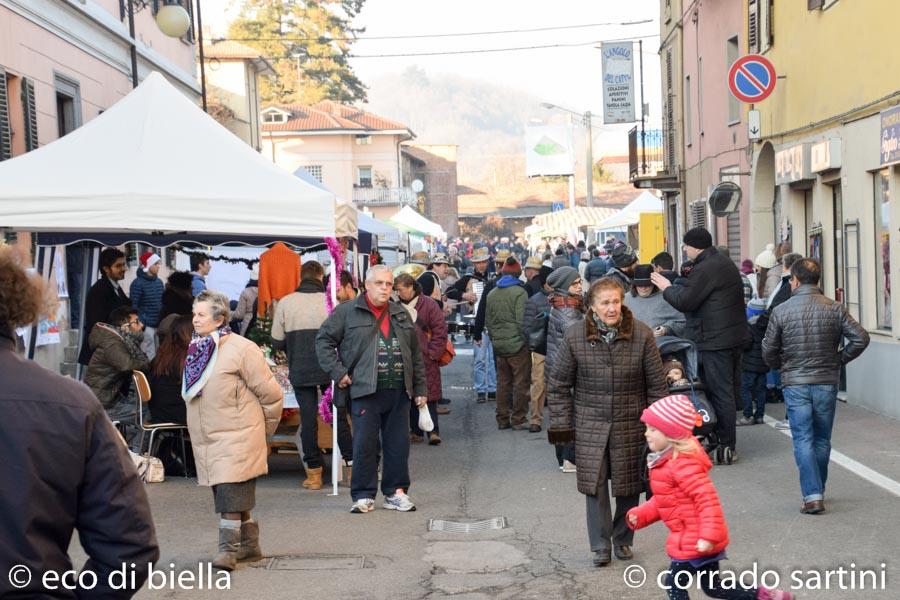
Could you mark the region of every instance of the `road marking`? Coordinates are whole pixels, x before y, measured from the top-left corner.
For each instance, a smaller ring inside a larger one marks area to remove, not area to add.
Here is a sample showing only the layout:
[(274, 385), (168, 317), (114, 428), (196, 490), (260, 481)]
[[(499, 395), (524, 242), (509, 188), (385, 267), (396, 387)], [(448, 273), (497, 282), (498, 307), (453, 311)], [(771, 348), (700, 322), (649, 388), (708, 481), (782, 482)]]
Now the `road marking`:
[[(900, 483), (874, 470), (836, 450), (832, 449), (830, 457), (831, 461), (841, 466), (869, 482), (899, 497), (900, 497)], [(775, 428), (776, 419), (766, 416), (765, 423), (774, 429), (792, 438), (791, 430), (783, 430)]]
[(461, 349), (456, 349), (456, 354), (459, 356), (473, 356), (474, 354), (474, 349), (470, 348), (459, 348)]

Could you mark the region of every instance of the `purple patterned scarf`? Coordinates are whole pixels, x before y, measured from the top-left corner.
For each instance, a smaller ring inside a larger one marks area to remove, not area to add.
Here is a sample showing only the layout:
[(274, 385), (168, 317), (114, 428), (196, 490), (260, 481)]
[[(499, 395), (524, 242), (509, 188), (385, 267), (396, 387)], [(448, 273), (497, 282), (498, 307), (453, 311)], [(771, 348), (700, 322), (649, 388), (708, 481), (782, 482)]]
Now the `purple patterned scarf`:
[(226, 325), (207, 336), (201, 337), (195, 333), (189, 347), (185, 362), (182, 389), (182, 396), (186, 402), (202, 395), (202, 390), (210, 376), (215, 362), (220, 338), (231, 333), (231, 329)]

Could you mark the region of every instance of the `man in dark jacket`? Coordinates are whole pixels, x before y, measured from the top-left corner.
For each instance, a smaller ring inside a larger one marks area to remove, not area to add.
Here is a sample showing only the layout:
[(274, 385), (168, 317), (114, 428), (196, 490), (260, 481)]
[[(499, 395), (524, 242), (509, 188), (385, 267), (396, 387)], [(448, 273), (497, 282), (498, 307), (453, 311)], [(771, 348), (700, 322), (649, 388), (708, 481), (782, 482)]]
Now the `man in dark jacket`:
[(589, 284), (598, 279), (606, 275), (608, 268), (608, 262), (606, 258), (601, 256), (601, 252), (599, 248), (594, 248), (592, 251), (592, 257), (585, 269), (584, 278)]
[(605, 277), (613, 278), (623, 287), (625, 293), (630, 292), (634, 271), (638, 261), (636, 254), (632, 248), (622, 242), (616, 242), (612, 249), (611, 256), (612, 265), (607, 271)]
[(529, 298), (543, 289), (544, 281), (541, 274), (542, 264), (540, 257), (536, 256), (531, 256), (527, 258), (524, 267), (524, 274), (527, 281), (525, 285)]
[[(0, 285), (10, 285), (10, 289), (0, 290), (4, 298), (13, 297), (12, 305), (0, 306), (0, 413), (0, 447), (4, 448), (0, 465), (0, 555), (4, 564), (0, 581), (0, 597), (34, 598), (59, 597), (130, 598), (140, 589), (148, 575), (147, 565), (160, 557), (147, 495), (127, 452), (100, 404), (86, 386), (43, 368), (15, 353), (14, 327), (29, 325), (21, 316), (32, 314), (39, 301), (28, 288), (26, 274), (0, 253)], [(90, 591), (51, 592), (43, 588), (41, 575), (46, 572), (63, 573), (72, 570), (96, 574), (97, 587)], [(74, 566), (68, 554), (73, 533), (77, 528), (80, 544), (88, 558), (84, 565)], [(123, 582), (127, 589), (115, 591), (109, 585), (109, 574), (133, 563), (135, 568)], [(27, 568), (33, 576), (28, 583), (24, 578)], [(10, 568), (21, 565), (15, 574)]]
[(100, 252), (99, 262), (101, 277), (92, 286), (87, 296), (85, 307), (84, 327), (81, 342), (81, 348), (78, 362), (84, 366), (88, 366), (93, 352), (89, 344), (89, 337), (95, 324), (101, 322), (106, 322), (113, 310), (120, 306), (131, 306), (131, 301), (118, 283), (124, 279), (127, 268), (124, 253), (115, 248), (109, 247)]
[[(324, 464), (318, 442), (318, 423), (319, 389), (332, 381), (319, 365), (316, 354), (316, 335), (328, 316), (326, 305), (325, 288), (323, 283), (325, 270), (319, 262), (310, 260), (301, 266), (301, 282), (297, 290), (279, 301), (273, 318), (271, 335), (274, 349), (286, 351), (289, 365), (289, 377), (300, 408), (301, 418), (300, 436), (307, 477), (302, 486), (307, 489), (321, 490)], [(346, 466), (352, 465), (352, 436), (347, 420), (346, 409), (340, 408), (337, 419), (339, 449)]]
[(138, 312), (138, 316), (145, 327), (145, 335), (141, 348), (151, 361), (156, 354), (156, 330), (159, 326), (164, 286), (158, 275), (160, 268), (161, 256), (149, 251), (143, 254), (140, 259), (141, 266), (137, 271), (136, 279), (132, 282), (129, 291), (132, 305)]
[[(842, 304), (825, 297), (818, 288), (822, 269), (813, 259), (802, 259), (794, 263), (791, 272), (792, 297), (772, 312), (762, 345), (763, 358), (770, 367), (781, 369), (785, 400), (793, 440), (795, 460), (800, 474), (800, 484), (803, 497), (802, 514), (824, 513), (824, 495), (831, 449), (831, 439), (841, 367), (861, 355), (869, 343), (869, 335), (853, 318)], [(842, 339), (846, 340), (843, 349), (838, 349)]]
[(109, 323), (97, 323), (91, 333), (89, 343), (93, 352), (90, 363), (85, 372), (84, 382), (95, 394), (111, 420), (120, 422), (130, 446), (137, 451), (137, 438), (139, 431), (135, 424), (137, 401), (131, 391), (132, 371), (137, 370), (147, 372), (149, 368), (149, 360), (141, 348), (143, 337), (143, 327), (135, 309), (124, 306), (115, 309), (108, 319)]
[(409, 404), (412, 398), (420, 408), (427, 403), (427, 388), (424, 363), (414, 325), (406, 308), (389, 301), (393, 286), (393, 274), (387, 266), (377, 264), (367, 271), (365, 284), (366, 292), (354, 300), (339, 305), (323, 324), (316, 338), (316, 351), (319, 365), (340, 388), (349, 390), (353, 435), (353, 468), (351, 484), (351, 495), (354, 502), (351, 513), (366, 513), (372, 511), (378, 486), (378, 455), (380, 447), (384, 459), (381, 489), (385, 497), (383, 508), (404, 512), (416, 509), (405, 492), (410, 484), (408, 464), (409, 446)]
[(531, 355), (523, 334), (524, 313), (527, 294), (520, 279), (521, 268), (515, 257), (509, 256), (502, 268), (502, 274), (495, 287), (487, 296), (485, 320), (485, 326), (490, 334), (497, 363), (497, 389), (496, 416), (499, 429), (528, 430), (527, 413), (530, 402), (529, 391), (531, 380)]
[(703, 381), (717, 415), (716, 434), (717, 439), (716, 460), (720, 465), (736, 462), (736, 422), (737, 400), (740, 396), (741, 366), (741, 354), (750, 339), (743, 296), (743, 287), (739, 271), (731, 260), (721, 255), (712, 245), (711, 235), (706, 229), (697, 227), (688, 231), (683, 239), (685, 253), (695, 265), (683, 285), (674, 285), (665, 277), (658, 273), (651, 274), (651, 280), (663, 293), (666, 301), (686, 316), (686, 336), (696, 343), (704, 370)]

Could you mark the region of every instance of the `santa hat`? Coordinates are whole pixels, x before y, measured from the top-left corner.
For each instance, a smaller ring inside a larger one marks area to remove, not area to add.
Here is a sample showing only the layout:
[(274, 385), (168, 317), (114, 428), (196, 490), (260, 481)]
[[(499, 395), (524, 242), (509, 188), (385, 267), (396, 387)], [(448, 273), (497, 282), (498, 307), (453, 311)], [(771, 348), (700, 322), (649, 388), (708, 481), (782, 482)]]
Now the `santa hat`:
[(646, 424), (655, 428), (671, 439), (683, 439), (691, 436), (694, 428), (702, 423), (702, 418), (696, 411), (692, 402), (687, 396), (678, 394), (669, 396), (659, 399), (643, 411), (640, 420)]
[(161, 260), (160, 256), (150, 251), (147, 251), (141, 255), (140, 259), (140, 263), (144, 271), (146, 272), (154, 265), (160, 262)]

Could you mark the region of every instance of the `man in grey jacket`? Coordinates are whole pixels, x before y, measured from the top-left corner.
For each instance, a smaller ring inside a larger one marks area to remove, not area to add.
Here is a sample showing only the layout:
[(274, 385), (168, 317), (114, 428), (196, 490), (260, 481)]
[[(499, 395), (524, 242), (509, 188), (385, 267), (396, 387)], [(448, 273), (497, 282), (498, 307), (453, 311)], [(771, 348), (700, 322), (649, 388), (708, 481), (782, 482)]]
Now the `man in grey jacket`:
[[(824, 296), (818, 286), (821, 274), (820, 266), (813, 259), (803, 259), (794, 263), (791, 272), (792, 297), (773, 311), (762, 343), (763, 359), (772, 368), (781, 368), (785, 401), (793, 440), (795, 460), (799, 470), (803, 502), (801, 513), (816, 514), (824, 512), (824, 493), (830, 457), (832, 432), (841, 366), (858, 357), (869, 344), (869, 335), (853, 318), (843, 305)], [(843, 337), (846, 341), (842, 349), (838, 348)]]
[(385, 497), (383, 508), (404, 512), (416, 509), (405, 492), (410, 484), (408, 464), (409, 446), (409, 405), (412, 397), (418, 407), (427, 404), (427, 390), (424, 363), (415, 328), (407, 310), (399, 305), (389, 301), (393, 285), (393, 274), (387, 266), (375, 265), (367, 271), (365, 284), (366, 292), (355, 299), (339, 305), (321, 327), (316, 338), (316, 349), (319, 365), (341, 389), (349, 389), (350, 408), (353, 430), (353, 469), (351, 481), (352, 513), (367, 513), (374, 509), (374, 500), (378, 487), (377, 468), (379, 441), (384, 459), (381, 490)]

